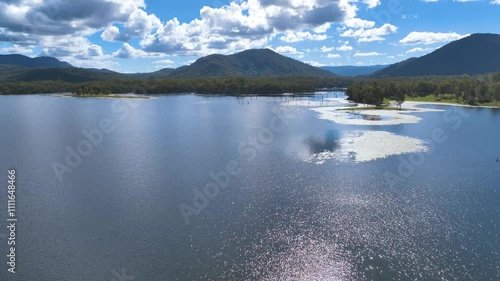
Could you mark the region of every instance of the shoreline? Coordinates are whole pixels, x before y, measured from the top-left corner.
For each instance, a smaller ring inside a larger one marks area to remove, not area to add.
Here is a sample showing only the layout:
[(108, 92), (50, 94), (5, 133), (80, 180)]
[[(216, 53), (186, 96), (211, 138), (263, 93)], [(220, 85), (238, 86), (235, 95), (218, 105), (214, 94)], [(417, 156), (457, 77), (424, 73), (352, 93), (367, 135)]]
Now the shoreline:
[(121, 94), (101, 95), (82, 95), (82, 96), (71, 94), (49, 94), (48, 96), (56, 97), (69, 98), (90, 98), (111, 99), (153, 99), (157, 97), (146, 96), (128, 95), (124, 94), (120, 95)]
[(368, 105), (358, 104), (361, 110), (351, 109), (353, 107), (330, 107), (326, 106), (309, 108), (319, 114), (319, 119), (331, 121), (339, 124), (361, 126), (371, 125), (376, 126), (385, 126), (409, 124), (415, 124), (420, 122), (423, 119), (414, 113), (433, 112), (442, 112), (446, 110), (442, 109), (424, 108), (418, 106), (426, 104), (423, 102), (410, 102), (403, 104), (402, 110), (386, 109), (377, 109), (368, 107)]
[(436, 102), (413, 101), (405, 101), (405, 103), (403, 103), (403, 106), (407, 103), (415, 104), (415, 106), (422, 105), (439, 105), (452, 106), (456, 106), (472, 108), (483, 108), (496, 109), (500, 109), (500, 106), (495, 106), (475, 105), (470, 105), (454, 103)]

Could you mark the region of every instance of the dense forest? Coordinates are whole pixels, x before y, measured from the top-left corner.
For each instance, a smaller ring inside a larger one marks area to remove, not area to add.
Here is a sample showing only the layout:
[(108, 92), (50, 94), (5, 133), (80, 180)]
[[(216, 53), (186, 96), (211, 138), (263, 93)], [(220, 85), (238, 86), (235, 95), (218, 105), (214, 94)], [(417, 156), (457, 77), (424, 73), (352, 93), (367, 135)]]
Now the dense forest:
[(264, 95), (289, 93), (312, 92), (319, 88), (332, 88), (345, 87), (352, 83), (352, 79), (348, 78), (333, 77), (329, 78), (307, 77), (284, 77), (268, 78), (246, 77), (234, 77), (230, 78), (214, 78), (180, 79), (169, 78), (165, 79), (124, 79), (116, 80), (96, 81), (84, 83), (71, 83), (60, 81), (7, 82), (0, 82), (0, 94), (26, 94), (59, 93), (71, 92), (80, 95), (98, 95), (127, 93), (146, 94), (196, 93), (203, 94), (238, 95), (260, 94)]
[(474, 105), (500, 101), (500, 73), (477, 76), (470, 76), (466, 75), (449, 77), (422, 77), (371, 79), (358, 80), (348, 87), (347, 92), (349, 99), (359, 103), (376, 104), (381, 104), (385, 98), (401, 101), (408, 97), (423, 97), (431, 95), (435, 96), (436, 100), (454, 100), (465, 104)]
[(436, 76), (424, 77), (390, 78), (379, 79), (353, 78), (283, 77), (266, 78), (250, 77), (177, 79), (172, 78), (160, 79), (123, 79), (75, 83), (60, 81), (6, 82), (0, 82), (0, 94), (32, 94), (55, 93), (74, 93), (78, 95), (98, 95), (131, 93), (152, 95), (157, 94), (187, 93), (233, 95), (250, 95), (254, 94), (265, 95), (311, 92), (321, 88), (340, 88), (347, 87), (347, 94), (350, 100), (361, 103), (374, 104), (382, 104), (385, 98), (403, 102), (408, 97), (422, 97), (433, 95), (436, 100), (454, 100), (465, 104), (474, 105), (500, 101), (500, 73), (479, 76), (462, 76), (440, 77)]

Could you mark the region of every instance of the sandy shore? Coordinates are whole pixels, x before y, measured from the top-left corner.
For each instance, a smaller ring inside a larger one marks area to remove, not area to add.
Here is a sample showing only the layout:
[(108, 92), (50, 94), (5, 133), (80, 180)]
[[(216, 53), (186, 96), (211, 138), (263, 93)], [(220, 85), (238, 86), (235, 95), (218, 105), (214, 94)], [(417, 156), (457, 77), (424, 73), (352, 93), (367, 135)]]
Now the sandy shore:
[(320, 101), (300, 100), (293, 100), (282, 104), (283, 106), (296, 107), (312, 107), (310, 108), (319, 107), (325, 107), (346, 108), (353, 107), (357, 105), (356, 103), (344, 99), (326, 98), (325, 97), (324, 101)]
[[(319, 119), (332, 121), (339, 124), (350, 125), (361, 125), (359, 126), (369, 125), (384, 126), (389, 125), (412, 124), (419, 123), (422, 119), (413, 113), (432, 112), (440, 112), (445, 111), (440, 109), (420, 108), (419, 106), (426, 103), (409, 102), (408, 104), (404, 104), (401, 111), (391, 110), (371, 110), (360, 107), (361, 110), (351, 110), (347, 111), (338, 109), (346, 109), (339, 107), (328, 107), (312, 108), (312, 110), (320, 114)], [(367, 116), (369, 115), (380, 116), (382, 120), (367, 120), (363, 119), (363, 116)]]

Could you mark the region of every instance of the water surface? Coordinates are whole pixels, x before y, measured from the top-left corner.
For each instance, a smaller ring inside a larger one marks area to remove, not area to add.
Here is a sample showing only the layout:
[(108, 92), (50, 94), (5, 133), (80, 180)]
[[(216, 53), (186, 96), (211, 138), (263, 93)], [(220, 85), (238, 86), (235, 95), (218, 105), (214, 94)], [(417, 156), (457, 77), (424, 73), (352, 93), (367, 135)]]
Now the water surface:
[[(116, 273), (124, 273), (139, 280), (500, 280), (500, 196), (499, 192), (500, 168), (500, 110), (431, 105), (445, 112), (415, 113), (423, 119), (420, 123), (388, 126), (350, 126), (319, 119), (318, 114), (307, 107), (289, 105), (295, 100), (323, 101), (340, 93), (320, 93), (312, 97), (207, 97), (191, 95), (162, 96), (147, 100), (82, 99), (45, 96), (0, 96), (0, 170), (1, 186), (0, 205), (5, 215), (7, 169), (16, 168), (18, 175), (17, 275), (7, 274), (5, 238), (0, 245), (1, 256), (0, 280), (117, 280)], [(321, 164), (305, 161), (313, 155), (339, 149), (339, 141), (354, 131), (384, 131), (425, 141), (430, 149), (428, 153), (405, 154), (359, 163), (355, 158), (331, 158)], [(53, 168), (55, 162), (66, 166), (67, 147), (75, 150), (87, 138), (82, 131), (95, 132), (103, 121), (112, 128), (82, 161), (59, 179)], [(213, 190), (208, 201), (193, 202), (206, 185), (215, 182), (211, 175), (226, 170), (229, 163), (238, 165), (239, 175), (230, 176), (228, 186)], [(188, 225), (178, 206), (194, 206), (194, 202), (205, 208), (190, 216)], [(436, 129), (441, 130), (447, 140), (437, 144), (433, 137)]]

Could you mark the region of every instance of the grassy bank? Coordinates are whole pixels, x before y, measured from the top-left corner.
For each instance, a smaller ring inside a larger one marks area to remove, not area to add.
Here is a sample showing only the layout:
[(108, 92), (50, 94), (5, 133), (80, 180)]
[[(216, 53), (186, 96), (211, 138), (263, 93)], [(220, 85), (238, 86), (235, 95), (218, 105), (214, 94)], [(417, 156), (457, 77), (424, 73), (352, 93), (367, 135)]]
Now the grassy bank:
[[(461, 99), (457, 99), (451, 96), (438, 97), (434, 95), (427, 95), (429, 96), (417, 97), (413, 97), (407, 96), (405, 101), (425, 102), (448, 103), (447, 104), (467, 105)], [(488, 103), (477, 103), (476, 106), (488, 106), (499, 107), (500, 103), (496, 102), (490, 102)]]

